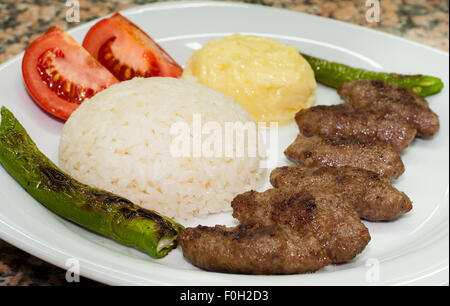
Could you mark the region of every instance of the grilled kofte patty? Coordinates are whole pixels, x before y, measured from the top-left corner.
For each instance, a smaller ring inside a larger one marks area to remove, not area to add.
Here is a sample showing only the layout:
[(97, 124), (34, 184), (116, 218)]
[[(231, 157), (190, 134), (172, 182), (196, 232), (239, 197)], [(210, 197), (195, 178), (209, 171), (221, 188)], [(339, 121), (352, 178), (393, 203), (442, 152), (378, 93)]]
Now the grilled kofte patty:
[(298, 188), (275, 188), (261, 193), (254, 191), (250, 191), (237, 196), (232, 202), (233, 216), (242, 223), (266, 226), (275, 225), (286, 225), (299, 232), (312, 232), (325, 249), (329, 258), (335, 263), (343, 263), (352, 259), (364, 249), (370, 240), (370, 235), (367, 228), (361, 222), (358, 214), (343, 196), (318, 192), (309, 192), (302, 191)]
[(337, 137), (323, 138), (318, 136), (306, 137), (299, 135), (294, 142), (284, 152), (289, 160), (304, 166), (325, 166), (338, 167), (349, 166), (363, 169), (378, 173), (379, 175), (390, 178), (397, 178), (405, 171), (404, 167), (400, 154), (387, 144), (374, 140), (365, 140), (352, 137)]
[(438, 132), (440, 125), (438, 117), (430, 108), (426, 100), (411, 90), (398, 85), (376, 80), (360, 80), (343, 84), (338, 90), (338, 93), (344, 101), (351, 105), (357, 110), (363, 109), (386, 114), (386, 118), (397, 120), (404, 120), (418, 130), (418, 136), (425, 137), (430, 137)]
[(281, 187), (260, 193), (252, 191), (239, 195), (232, 201), (233, 215), (242, 223), (238, 227), (228, 228), (224, 226), (187, 228), (178, 235), (178, 241), (182, 247), (185, 258), (197, 267), (211, 271), (252, 274), (285, 274), (313, 272), (331, 263), (343, 263), (352, 259), (364, 249), (370, 240), (370, 235), (367, 229), (361, 222), (357, 213), (344, 197), (339, 195), (328, 195), (318, 191), (310, 192), (302, 191), (298, 188)]
[(405, 121), (393, 120), (388, 119), (385, 114), (368, 111), (354, 110), (352, 106), (347, 104), (339, 104), (341, 105), (323, 106), (317, 106), (302, 110), (296, 114), (295, 118), (301, 132), (305, 136), (311, 136), (316, 135), (324, 137), (336, 136), (349, 137), (347, 136), (357, 137), (361, 139), (375, 139), (392, 145), (395, 150), (399, 152), (404, 150), (416, 136), (417, 130)]
[(391, 183), (389, 179), (384, 178), (373, 172), (362, 169), (350, 167), (343, 167), (339, 168), (331, 167), (314, 167), (310, 168), (302, 166), (285, 166), (273, 170), (270, 176), (270, 182), (276, 188), (285, 186), (296, 187), (305, 190), (312, 190), (321, 191), (324, 193), (332, 193), (343, 194), (354, 207), (361, 218), (371, 221), (390, 221), (407, 212), (413, 208), (410, 200), (406, 194), (397, 190)]
[(307, 232), (300, 235), (289, 227), (275, 226), (253, 226), (244, 224), (234, 228), (229, 228), (222, 226), (209, 227), (203, 226), (198, 226), (194, 228), (187, 228), (179, 234), (178, 240), (183, 250), (184, 257), (197, 267), (211, 271), (251, 274), (283, 274), (306, 273), (314, 272), (327, 265), (331, 262), (322, 246), (312, 233)]

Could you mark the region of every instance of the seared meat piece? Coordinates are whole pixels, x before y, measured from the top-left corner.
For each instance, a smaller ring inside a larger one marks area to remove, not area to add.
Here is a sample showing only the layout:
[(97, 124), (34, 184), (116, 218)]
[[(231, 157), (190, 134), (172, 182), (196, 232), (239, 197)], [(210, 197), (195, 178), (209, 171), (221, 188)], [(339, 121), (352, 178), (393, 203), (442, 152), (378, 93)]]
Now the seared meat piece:
[(391, 120), (387, 119), (384, 114), (382, 114), (366, 111), (355, 111), (350, 104), (341, 104), (340, 105), (324, 106), (317, 106), (302, 110), (296, 114), (296, 120), (301, 132), (305, 136), (311, 136), (316, 135), (324, 137), (337, 136), (354, 136), (363, 139), (377, 139), (391, 145), (399, 152), (405, 149), (416, 136), (416, 129), (405, 121)]
[(405, 120), (418, 130), (418, 136), (426, 137), (430, 137), (438, 132), (440, 125), (438, 117), (429, 107), (427, 101), (413, 91), (405, 88), (398, 85), (376, 80), (361, 80), (343, 84), (338, 90), (338, 93), (344, 101), (350, 104), (356, 109), (362, 109), (377, 112), (385, 113), (387, 118), (395, 120)]
[(183, 250), (184, 257), (194, 265), (204, 270), (235, 273), (256, 274), (289, 274), (314, 272), (327, 265), (331, 262), (322, 246), (312, 233), (299, 233), (287, 227), (275, 226), (259, 226), (241, 225), (235, 228), (228, 228), (218, 225), (214, 227), (199, 226), (195, 228), (187, 228), (178, 235), (178, 240)]
[(302, 191), (298, 188), (283, 188), (270, 189), (262, 193), (250, 191), (237, 196), (232, 202), (233, 216), (243, 223), (256, 224), (265, 226), (276, 225), (286, 225), (297, 231), (313, 233), (325, 249), (329, 258), (335, 263), (343, 263), (352, 259), (364, 249), (370, 240), (370, 236), (368, 230), (361, 221), (353, 207), (343, 196), (317, 192), (313, 193)]
[(287, 166), (274, 169), (271, 174), (270, 179), (271, 184), (276, 188), (286, 186), (297, 187), (303, 190), (313, 190), (317, 192), (343, 194), (354, 207), (361, 218), (371, 221), (387, 221), (395, 219), (401, 214), (408, 212), (413, 208), (410, 200), (406, 194), (397, 190), (391, 183), (389, 179), (381, 177), (377, 174), (373, 172), (361, 169), (350, 167), (343, 167), (339, 168), (329, 167), (315, 167), (311, 168), (300, 166)]
[(338, 167), (349, 166), (368, 170), (389, 178), (397, 178), (405, 171), (404, 166), (399, 153), (395, 151), (392, 147), (384, 143), (372, 140), (363, 140), (352, 137), (342, 138), (343, 137), (322, 138), (318, 136), (306, 137), (299, 135), (295, 141), (284, 152), (288, 159), (301, 165), (308, 166), (323, 166)]

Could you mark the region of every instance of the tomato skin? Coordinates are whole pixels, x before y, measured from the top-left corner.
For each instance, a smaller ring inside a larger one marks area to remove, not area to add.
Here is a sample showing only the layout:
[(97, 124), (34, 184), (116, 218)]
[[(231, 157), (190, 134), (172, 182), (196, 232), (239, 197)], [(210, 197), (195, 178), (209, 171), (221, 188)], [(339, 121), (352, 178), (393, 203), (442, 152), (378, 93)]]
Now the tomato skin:
[[(169, 54), (163, 49), (147, 34), (129, 20), (116, 12), (112, 17), (101, 20), (91, 27), (85, 37), (82, 45), (88, 52), (107, 68), (120, 80), (126, 80), (134, 76), (145, 77), (155, 76), (166, 77), (172, 77), (179, 78), (182, 74), (183, 70)], [(110, 57), (105, 59), (104, 47), (110, 42)], [(125, 75), (126, 68), (131, 74)]]
[[(102, 66), (70, 36), (64, 31), (57, 27), (51, 27), (46, 33), (32, 42), (26, 50), (22, 62), (22, 75), (28, 92), (35, 102), (42, 108), (51, 114), (66, 121), (72, 112), (79, 106), (79, 103), (70, 102), (58, 95), (56, 91), (47, 82), (39, 69), (40, 61), (45, 54), (51, 54), (54, 50), (58, 50), (56, 56), (64, 68), (65, 72), (60, 72), (59, 77), (65, 79), (67, 84), (72, 84), (72, 88), (80, 89), (84, 87), (92, 92), (97, 92), (106, 88), (113, 84), (118, 83), (118, 80), (107, 70)], [(67, 94), (76, 94), (76, 92), (69, 92)], [(84, 96), (76, 100), (82, 101)]]

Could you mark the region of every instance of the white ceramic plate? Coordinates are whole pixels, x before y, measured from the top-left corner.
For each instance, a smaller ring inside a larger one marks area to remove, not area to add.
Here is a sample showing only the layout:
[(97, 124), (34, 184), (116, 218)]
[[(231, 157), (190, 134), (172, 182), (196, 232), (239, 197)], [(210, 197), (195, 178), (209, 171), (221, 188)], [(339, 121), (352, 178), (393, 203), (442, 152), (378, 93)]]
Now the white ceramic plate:
[[(441, 132), (431, 140), (416, 140), (403, 156), (407, 172), (394, 184), (409, 195), (415, 205), (413, 211), (392, 223), (367, 223), (373, 239), (364, 252), (348, 264), (328, 267), (314, 274), (282, 276), (256, 276), (213, 273), (199, 270), (184, 260), (180, 249), (174, 250), (165, 259), (155, 260), (144, 254), (87, 231), (60, 218), (34, 200), (0, 167), (0, 237), (18, 247), (64, 269), (69, 258), (79, 259), (81, 275), (109, 284), (236, 285), (299, 285), (434, 284), (448, 284), (449, 234), (449, 95), (448, 54), (428, 47), (378, 32), (328, 19), (282, 10), (257, 6), (216, 2), (175, 2), (138, 7), (122, 13), (129, 18), (158, 41), (178, 62), (184, 64), (194, 49), (215, 38), (238, 32), (266, 36), (287, 44), (296, 46), (305, 53), (374, 70), (430, 74), (443, 78), (445, 85), (443, 92), (428, 99), (432, 108), (441, 118)], [(22, 54), (0, 66), (0, 81), (1, 103), (11, 109), (44, 153), (57, 162), (57, 150), (62, 124), (45, 114), (28, 96), (22, 80), (21, 67)], [(320, 86), (317, 90), (317, 100), (320, 105), (338, 103), (339, 99), (334, 90)], [(280, 152), (294, 139), (299, 130), (292, 125), (280, 130)], [(233, 222), (230, 215), (223, 214), (197, 221), (208, 225)], [(80, 42), (95, 20), (68, 32)], [(281, 159), (279, 164), (284, 164), (287, 160)]]

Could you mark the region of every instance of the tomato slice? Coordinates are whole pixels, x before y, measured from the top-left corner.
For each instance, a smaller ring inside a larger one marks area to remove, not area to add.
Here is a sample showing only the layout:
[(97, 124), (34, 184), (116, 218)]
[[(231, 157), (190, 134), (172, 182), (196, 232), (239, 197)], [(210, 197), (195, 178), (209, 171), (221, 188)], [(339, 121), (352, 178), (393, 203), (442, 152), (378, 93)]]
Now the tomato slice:
[(90, 29), (86, 35), (82, 45), (94, 57), (110, 71), (118, 79), (122, 81), (130, 79), (134, 77), (149, 77), (153, 76), (170, 77), (179, 78), (182, 73), (182, 69), (169, 54), (158, 45), (154, 40), (138, 27), (126, 18), (116, 12), (112, 17), (101, 20), (92, 27)]
[(62, 119), (68, 119), (70, 115), (85, 99), (90, 97), (113, 84), (118, 83), (117, 79), (62, 29), (52, 26), (45, 34), (31, 43), (25, 52), (22, 63), (22, 72), (24, 81), (28, 91), (32, 97), (40, 106), (51, 114)]

